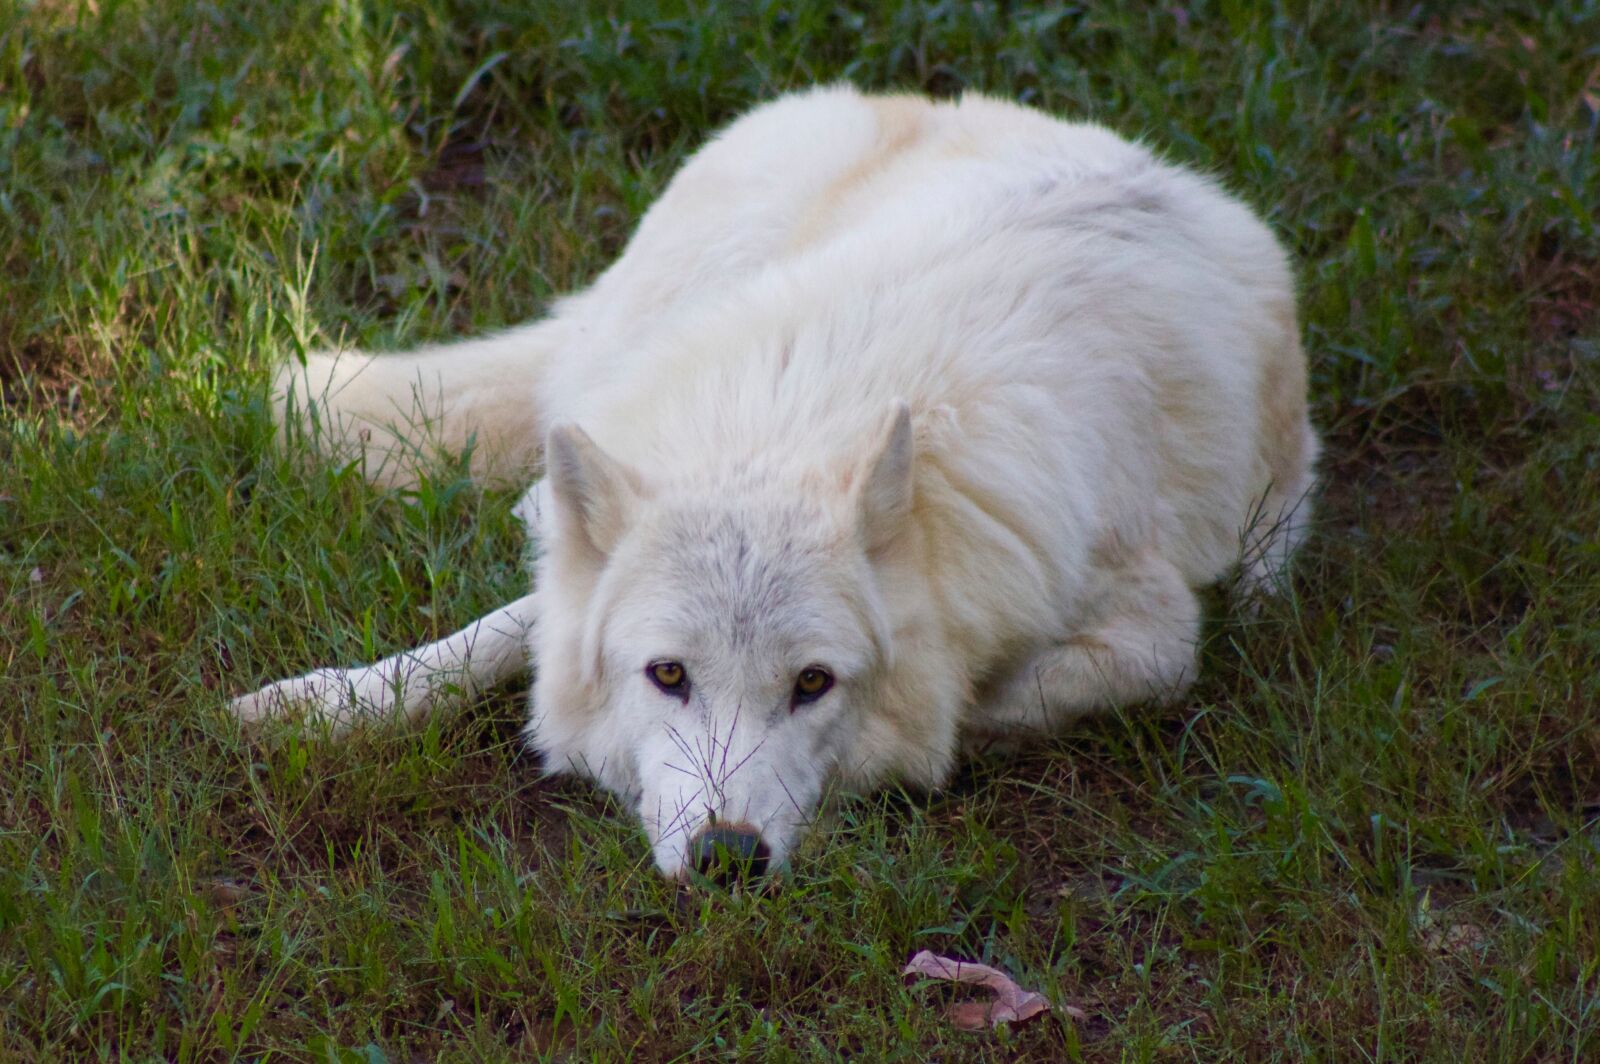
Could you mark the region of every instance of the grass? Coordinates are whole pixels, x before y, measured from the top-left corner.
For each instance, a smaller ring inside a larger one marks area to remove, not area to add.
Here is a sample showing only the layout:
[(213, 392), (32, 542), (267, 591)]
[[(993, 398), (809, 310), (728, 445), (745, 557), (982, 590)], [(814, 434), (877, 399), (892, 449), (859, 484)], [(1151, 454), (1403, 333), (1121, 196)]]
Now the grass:
[[(328, 3), (0, 0), (0, 1057), (17, 1060), (1060, 1059), (1566, 1060), (1600, 1057), (1600, 72), (1600, 4), (1570, 0), (1444, 5), (1207, 2), (1049, 7), (976, 2), (352, 0)], [(1317, 417), (1329, 437), (1320, 525), (1288, 596), (1251, 621), (1215, 610), (1202, 681), (1183, 708), (1097, 720), (1030, 757), (973, 765), (944, 793), (849, 800), (776, 893), (678, 896), (656, 878), (630, 820), (580, 784), (542, 781), (516, 740), (521, 710), (513, 691), (415, 731), (254, 745), (217, 711), (225, 695), (318, 664), (358, 662), (451, 631), (524, 587), (511, 500), (442, 469), (411, 498), (372, 491), (350, 470), (303, 471), (272, 446), (263, 400), (270, 365), (341, 338), (380, 348), (482, 331), (523, 319), (604, 267), (681, 158), (721, 122), (782, 89), (835, 78), (942, 93), (981, 88), (1108, 124), (1218, 175), (1271, 218), (1299, 261)], [(903, 985), (898, 967), (921, 948), (989, 961), (1089, 1016), (977, 1035), (950, 1028), (939, 989)]]

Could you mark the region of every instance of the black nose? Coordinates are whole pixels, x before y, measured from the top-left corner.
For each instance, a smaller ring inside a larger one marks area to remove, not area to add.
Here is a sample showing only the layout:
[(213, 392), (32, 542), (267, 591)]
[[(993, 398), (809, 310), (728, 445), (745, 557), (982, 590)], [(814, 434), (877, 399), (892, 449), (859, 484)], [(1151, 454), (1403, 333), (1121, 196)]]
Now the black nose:
[(757, 879), (764, 875), (770, 859), (770, 851), (755, 829), (744, 825), (726, 825), (702, 830), (691, 842), (690, 850), (694, 866), (698, 872), (717, 883), (725, 886), (743, 880)]

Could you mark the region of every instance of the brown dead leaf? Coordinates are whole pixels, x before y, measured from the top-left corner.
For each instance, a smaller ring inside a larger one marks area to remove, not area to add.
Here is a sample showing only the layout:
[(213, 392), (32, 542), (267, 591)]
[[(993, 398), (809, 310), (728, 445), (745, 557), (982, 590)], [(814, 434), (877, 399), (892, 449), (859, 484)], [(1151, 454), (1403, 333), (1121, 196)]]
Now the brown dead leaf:
[[(1006, 1023), (1023, 1022), (1051, 1009), (1049, 1001), (1041, 994), (1023, 989), (1004, 973), (989, 966), (940, 956), (925, 950), (916, 954), (903, 970), (902, 975), (980, 985), (994, 992), (995, 997), (991, 1002), (971, 1001), (954, 1003), (947, 1008), (947, 1015), (954, 1025), (964, 1030), (978, 1030)], [(1087, 1013), (1073, 1006), (1063, 1006), (1061, 1011), (1075, 1020), (1087, 1019)]]
[(236, 914), (236, 908), (250, 897), (250, 889), (245, 885), (233, 880), (217, 878), (208, 881), (202, 885), (202, 893), (218, 913), (232, 919)]
[(1415, 921), (1422, 943), (1430, 950), (1443, 955), (1482, 954), (1488, 944), (1488, 934), (1483, 928), (1475, 924), (1460, 921), (1447, 923), (1440, 920), (1442, 913), (1432, 907), (1431, 892), (1424, 892), (1419, 904)]

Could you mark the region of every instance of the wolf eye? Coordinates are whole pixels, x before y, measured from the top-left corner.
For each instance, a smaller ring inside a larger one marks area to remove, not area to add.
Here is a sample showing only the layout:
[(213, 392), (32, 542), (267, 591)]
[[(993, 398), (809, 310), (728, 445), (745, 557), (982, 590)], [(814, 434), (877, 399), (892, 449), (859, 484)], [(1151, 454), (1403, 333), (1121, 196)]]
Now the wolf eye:
[(680, 697), (686, 695), (687, 685), (687, 674), (682, 664), (674, 661), (664, 661), (651, 664), (647, 669), (647, 674), (655, 685), (663, 691)]
[(833, 683), (833, 677), (825, 670), (813, 667), (803, 670), (797, 678), (794, 688), (794, 704), (802, 704), (812, 702), (818, 699), (830, 689)]

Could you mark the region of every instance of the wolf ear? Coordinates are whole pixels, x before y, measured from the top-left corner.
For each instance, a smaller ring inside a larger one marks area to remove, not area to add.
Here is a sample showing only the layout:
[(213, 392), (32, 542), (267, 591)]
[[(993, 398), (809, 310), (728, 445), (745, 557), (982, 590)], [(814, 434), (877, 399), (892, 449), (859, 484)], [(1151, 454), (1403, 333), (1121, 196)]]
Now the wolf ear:
[(869, 552), (876, 553), (889, 547), (902, 530), (911, 512), (913, 489), (912, 469), (914, 454), (914, 444), (909, 406), (902, 400), (896, 400), (878, 442), (875, 453), (859, 491), (858, 510), (863, 539)]
[(568, 423), (552, 427), (547, 440), (545, 458), (546, 475), (550, 480), (559, 529), (576, 538), (602, 557), (609, 555), (626, 528), (635, 505), (644, 492), (639, 477), (633, 470), (608, 455), (577, 425)]

